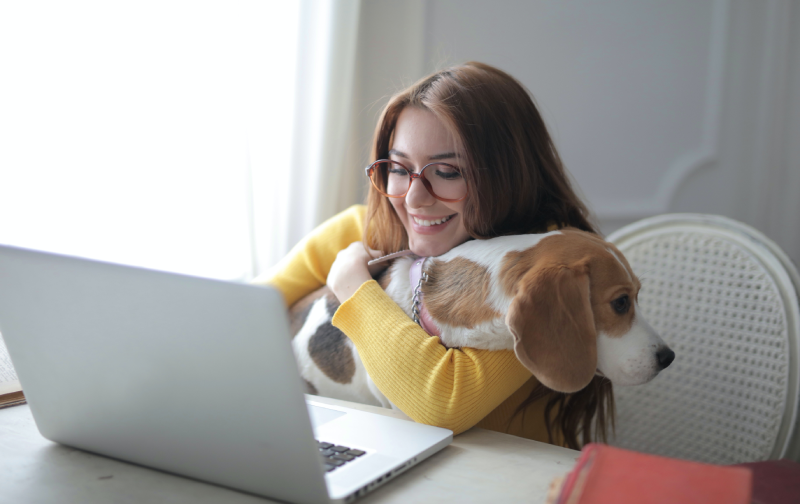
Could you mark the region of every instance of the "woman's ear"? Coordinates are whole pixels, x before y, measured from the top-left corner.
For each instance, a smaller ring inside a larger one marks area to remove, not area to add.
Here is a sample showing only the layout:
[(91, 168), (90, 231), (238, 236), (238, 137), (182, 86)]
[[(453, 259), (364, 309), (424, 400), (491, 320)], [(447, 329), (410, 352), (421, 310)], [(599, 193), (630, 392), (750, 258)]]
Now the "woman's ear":
[(596, 331), (590, 300), (587, 264), (573, 268), (564, 265), (550, 266), (531, 271), (521, 279), (506, 318), (506, 323), (515, 338), (515, 352), (519, 360), (545, 386), (555, 391), (569, 393), (581, 390), (590, 382), (595, 374), (597, 364)]

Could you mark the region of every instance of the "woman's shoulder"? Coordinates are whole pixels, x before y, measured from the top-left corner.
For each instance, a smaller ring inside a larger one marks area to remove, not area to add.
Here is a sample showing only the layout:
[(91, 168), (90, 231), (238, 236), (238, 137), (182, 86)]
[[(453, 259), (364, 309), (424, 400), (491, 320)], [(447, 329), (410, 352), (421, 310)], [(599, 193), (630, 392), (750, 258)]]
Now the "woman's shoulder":
[(320, 225), (321, 228), (332, 228), (352, 230), (358, 230), (360, 233), (363, 228), (366, 215), (366, 206), (361, 204), (355, 204), (340, 212), (327, 220)]
[(331, 217), (322, 223), (322, 225), (333, 222), (348, 221), (363, 221), (366, 215), (367, 205), (359, 204), (354, 204)]
[(332, 240), (337, 243), (341, 241), (345, 246), (354, 241), (360, 241), (364, 227), (364, 223), (366, 215), (366, 206), (357, 204), (350, 207), (329, 218), (320, 224), (307, 236), (307, 240), (328, 242)]
[(363, 204), (355, 204), (344, 210), (337, 215), (342, 216), (347, 216), (350, 218), (355, 218), (363, 222), (366, 215), (367, 206)]

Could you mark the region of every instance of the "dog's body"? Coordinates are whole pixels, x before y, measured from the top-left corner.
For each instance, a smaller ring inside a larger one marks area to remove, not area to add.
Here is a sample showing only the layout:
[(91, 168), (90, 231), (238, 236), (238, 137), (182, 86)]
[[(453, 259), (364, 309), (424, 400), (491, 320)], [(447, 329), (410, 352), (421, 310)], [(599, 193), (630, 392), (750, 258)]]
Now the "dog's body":
[[(428, 278), (420, 284), (424, 305), (438, 330), (441, 343), (449, 348), (467, 347), (491, 350), (514, 350), (519, 359), (545, 387), (562, 392), (573, 392), (583, 389), (597, 372), (622, 385), (640, 384), (650, 380), (671, 362), (674, 355), (648, 324), (637, 313), (636, 299), (640, 285), (622, 254), (611, 244), (590, 233), (568, 228), (544, 234), (517, 235), (467, 242), (438, 257), (427, 259), (423, 266)], [(330, 323), (338, 303), (331, 292), (322, 289), (292, 306), (291, 310), (293, 345), (301, 373), (314, 394), (387, 407), (393, 406), (370, 379), (352, 342)], [(397, 258), (378, 280), (389, 296), (412, 318), (414, 291), (408, 272), (417, 256)]]

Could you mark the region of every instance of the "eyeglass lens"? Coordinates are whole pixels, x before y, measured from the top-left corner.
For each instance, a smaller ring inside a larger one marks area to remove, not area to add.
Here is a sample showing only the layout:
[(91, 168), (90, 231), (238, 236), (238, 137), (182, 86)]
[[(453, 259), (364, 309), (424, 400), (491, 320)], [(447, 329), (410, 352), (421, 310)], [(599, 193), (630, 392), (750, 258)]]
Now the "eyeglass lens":
[[(465, 196), (467, 191), (466, 183), (460, 172), (451, 165), (435, 163), (424, 168), (421, 176), (429, 182), (431, 190), (435, 196), (447, 199), (459, 199)], [(396, 163), (387, 161), (375, 164), (372, 173), (372, 181), (377, 188), (392, 196), (402, 196), (409, 190), (411, 178), (408, 171), (402, 166)]]

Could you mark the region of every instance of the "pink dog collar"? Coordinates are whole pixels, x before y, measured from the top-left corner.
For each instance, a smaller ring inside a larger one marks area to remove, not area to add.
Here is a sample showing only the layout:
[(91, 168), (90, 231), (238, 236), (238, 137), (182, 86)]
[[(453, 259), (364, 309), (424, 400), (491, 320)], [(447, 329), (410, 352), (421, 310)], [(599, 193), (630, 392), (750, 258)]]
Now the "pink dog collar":
[(422, 257), (414, 261), (409, 270), (409, 276), (410, 284), (414, 293), (414, 298), (415, 306), (412, 306), (412, 310), (417, 309), (418, 320), (415, 320), (430, 336), (440, 336), (440, 331), (438, 327), (431, 318), (423, 301), (423, 294), (421, 290), (422, 282), (427, 279), (427, 275), (423, 273), (422, 269), (427, 257)]

